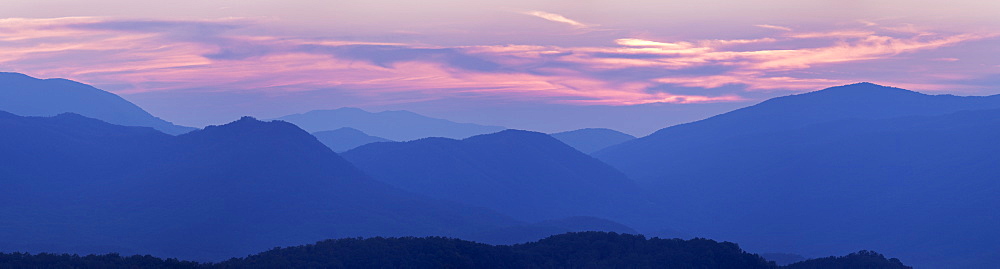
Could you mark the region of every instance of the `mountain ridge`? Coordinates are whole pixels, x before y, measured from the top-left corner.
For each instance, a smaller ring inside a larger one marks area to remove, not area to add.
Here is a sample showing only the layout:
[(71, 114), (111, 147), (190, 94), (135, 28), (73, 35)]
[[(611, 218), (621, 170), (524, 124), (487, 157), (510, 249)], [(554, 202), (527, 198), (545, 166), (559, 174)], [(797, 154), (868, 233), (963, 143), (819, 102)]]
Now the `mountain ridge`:
[(343, 127), (336, 130), (315, 132), (311, 134), (324, 144), (336, 152), (341, 153), (354, 148), (367, 144), (378, 142), (394, 142), (391, 140), (366, 134), (363, 131), (348, 127)]
[(434, 137), (405, 142), (386, 142), (365, 145), (343, 153), (346, 158), (376, 179), (404, 189), (439, 199), (450, 199), (496, 210), (523, 220), (534, 221), (575, 216), (607, 217), (630, 210), (611, 209), (613, 204), (622, 205), (637, 198), (626, 193), (637, 191), (637, 187), (624, 174), (588, 155), (579, 151), (544, 133), (519, 130), (505, 130), (497, 133), (473, 136), (462, 140)]
[(636, 137), (616, 130), (604, 128), (585, 128), (576, 130), (555, 133), (549, 134), (553, 137), (585, 153), (590, 154), (613, 145), (619, 144), (631, 140), (636, 139)]
[(469, 123), (459, 123), (447, 120), (428, 117), (408, 111), (393, 111), (369, 112), (359, 108), (345, 107), (331, 110), (315, 110), (303, 113), (283, 116), (275, 119), (291, 122), (310, 132), (328, 131), (348, 127), (354, 128), (370, 135), (396, 141), (406, 141), (429, 137), (445, 137), (459, 139), (475, 135), (496, 132), (505, 128), (497, 126), (488, 126)]
[(312, 242), (319, 238), (352, 236), (461, 235), (523, 223), (509, 217), (487, 210), (427, 198), (406, 192), (374, 180), (295, 125), (282, 121), (264, 122), (248, 117), (174, 137), (145, 127), (125, 127), (70, 114), (57, 117), (26, 117), (0, 113), (0, 177), (0, 201), (6, 205), (1, 207), (0, 232), (0, 250), (94, 253), (100, 252), (143, 253), (201, 260), (208, 260), (245, 255), (268, 248)]
[[(997, 96), (961, 97), (946, 95), (928, 95), (869, 84), (857, 84), (817, 92), (777, 98), (699, 122), (665, 128), (652, 135), (609, 148), (594, 155), (624, 172), (658, 198), (661, 213), (674, 215), (673, 226), (689, 234), (739, 242), (752, 249), (768, 252), (793, 252), (816, 257), (863, 246), (890, 252), (918, 266), (933, 268), (988, 268), (996, 260), (985, 253), (1000, 249), (1000, 234), (982, 224), (1000, 215), (992, 206), (1000, 206), (1000, 201), (990, 191), (1000, 188), (994, 180), (1000, 173), (991, 163), (998, 161), (995, 153), (1000, 151), (992, 141), (1000, 136), (1000, 100)], [(799, 244), (802, 239), (815, 240), (813, 245)], [(873, 98), (864, 99), (871, 90), (877, 90)]]
[(150, 114), (138, 106), (113, 93), (107, 92), (86, 84), (66, 79), (39, 79), (20, 73), (0, 72), (0, 110), (23, 116), (53, 116), (63, 113), (74, 113), (120, 125), (152, 127), (166, 133), (175, 135), (184, 133), (196, 129), (191, 127), (178, 126)]
[(814, 123), (852, 118), (867, 119), (877, 119), (916, 115), (940, 115), (965, 110), (971, 110), (1000, 108), (1000, 95), (962, 97), (951, 95), (928, 95), (903, 89), (883, 86), (871, 83), (856, 83), (817, 91), (768, 99), (760, 103), (697, 121), (663, 128), (649, 135), (608, 147), (592, 154), (600, 159), (618, 168), (627, 174), (634, 180), (643, 181), (653, 175), (644, 171), (644, 167), (657, 167), (654, 163), (656, 155), (672, 146), (669, 142), (658, 141), (680, 141), (704, 143), (737, 135), (793, 129)]

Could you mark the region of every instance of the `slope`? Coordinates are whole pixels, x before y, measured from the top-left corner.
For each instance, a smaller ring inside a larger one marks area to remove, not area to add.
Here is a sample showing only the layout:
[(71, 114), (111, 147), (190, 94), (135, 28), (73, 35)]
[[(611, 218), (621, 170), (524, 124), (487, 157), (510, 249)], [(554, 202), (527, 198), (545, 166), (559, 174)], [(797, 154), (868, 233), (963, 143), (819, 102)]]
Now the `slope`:
[(24, 116), (53, 116), (63, 113), (74, 113), (119, 125), (152, 127), (163, 132), (174, 135), (189, 132), (196, 128), (178, 126), (153, 116), (134, 104), (112, 93), (101, 90), (85, 84), (63, 79), (38, 79), (23, 74), (0, 72), (0, 110)]
[(521, 223), (495, 213), (431, 200), (404, 192), (373, 180), (304, 131), (287, 122), (261, 122), (250, 118), (173, 137), (145, 127), (122, 127), (72, 114), (65, 114), (50, 118), (22, 117), (7, 113), (0, 113), (0, 200), (0, 209), (0, 250), (11, 251), (94, 253), (103, 252), (142, 253), (201, 260), (219, 259), (245, 255), (273, 247), (302, 244), (325, 238), (360, 236), (444, 235), (457, 236)]
[(1000, 95), (963, 97), (950, 95), (928, 95), (907, 90), (868, 83), (859, 83), (843, 86), (833, 87), (818, 91), (770, 99), (759, 104), (726, 113), (703, 120), (664, 128), (650, 135), (607, 148), (593, 155), (619, 169), (638, 182), (645, 184), (656, 184), (664, 179), (663, 174), (667, 172), (663, 165), (673, 147), (698, 143), (711, 143), (720, 139), (743, 134), (767, 132), (799, 128), (806, 125), (844, 119), (883, 119), (903, 116), (940, 115), (966, 110), (989, 109), (1000, 108)]
[(397, 141), (406, 141), (429, 137), (443, 137), (459, 139), (481, 134), (491, 133), (503, 130), (503, 127), (478, 125), (469, 123), (458, 123), (442, 119), (432, 118), (407, 111), (386, 111), (373, 113), (356, 108), (345, 108), (330, 110), (317, 110), (304, 113), (284, 116), (276, 119), (293, 123), (310, 132), (328, 131), (346, 127), (357, 129), (370, 135)]
[(576, 130), (550, 134), (553, 137), (573, 147), (582, 152), (589, 154), (610, 146), (622, 143), (637, 138), (635, 137), (615, 130), (602, 128), (587, 128)]
[(576, 216), (596, 216), (618, 220), (641, 204), (636, 186), (617, 170), (545, 134), (518, 130), (508, 130), (459, 140), (443, 138), (429, 138), (412, 141), (368, 144), (344, 153), (344, 157), (375, 178), (406, 190), (436, 198), (450, 200), (494, 209), (502, 213), (528, 221), (537, 221)]
[(366, 144), (378, 142), (392, 142), (392, 141), (384, 138), (368, 135), (359, 130), (348, 127), (337, 129), (337, 130), (316, 132), (312, 134), (321, 142), (336, 152), (340, 153)]
[[(938, 268), (988, 268), (999, 261), (993, 253), (1000, 250), (1000, 232), (991, 225), (1000, 215), (1000, 199), (995, 195), (1000, 188), (998, 164), (1000, 148), (994, 141), (1000, 137), (1000, 110), (977, 110), (930, 116), (912, 116), (883, 119), (844, 119), (811, 124), (793, 128), (761, 128), (729, 134), (706, 133), (715, 140), (683, 139), (678, 136), (652, 158), (656, 158), (656, 177), (647, 177), (644, 182), (659, 198), (664, 213), (687, 223), (674, 226), (696, 235), (741, 242), (750, 249), (763, 251), (794, 252), (812, 256), (821, 256), (862, 248), (875, 248), (900, 257), (919, 267)], [(758, 118), (744, 118), (753, 123)]]

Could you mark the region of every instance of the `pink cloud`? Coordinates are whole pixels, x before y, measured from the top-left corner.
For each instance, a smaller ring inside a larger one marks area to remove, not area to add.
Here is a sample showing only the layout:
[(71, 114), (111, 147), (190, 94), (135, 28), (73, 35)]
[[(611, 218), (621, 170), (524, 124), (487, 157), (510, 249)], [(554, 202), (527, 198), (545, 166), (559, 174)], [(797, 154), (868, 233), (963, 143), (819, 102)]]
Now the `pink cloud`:
[[(748, 90), (806, 90), (858, 81), (839, 78), (814, 78), (818, 67), (854, 64), (896, 58), (901, 55), (940, 48), (992, 37), (980, 34), (928, 34), (924, 31), (896, 36), (882, 35), (870, 30), (845, 29), (800, 33), (786, 27), (771, 26), (766, 28), (784, 30), (776, 35), (744, 39), (665, 40), (651, 38), (625, 37), (609, 40), (609, 46), (500, 45), (442, 46), (396, 42), (352, 41), (256, 34), (251, 30), (234, 32), (230, 29), (245, 27), (246, 20), (147, 22), (118, 21), (102, 18), (59, 18), (55, 19), (0, 19), (0, 67), (43, 77), (64, 77), (97, 84), (129, 85), (118, 92), (123, 94), (198, 88), (219, 91), (263, 91), (275, 94), (331, 88), (345, 89), (358, 96), (385, 103), (474, 95), (564, 103), (614, 105), (628, 105), (650, 103), (689, 103), (742, 101), (746, 99), (734, 93), (677, 94), (651, 89), (663, 85), (712, 89), (728, 85), (743, 85)], [(946, 83), (904, 83), (891, 84), (942, 88)], [(558, 17), (545, 15), (555, 21), (575, 25)], [(610, 76), (608, 72), (625, 72), (625, 76)], [(190, 35), (191, 28), (204, 30)]]
[(763, 24), (754, 25), (754, 26), (764, 28), (777, 30), (786, 31), (793, 31), (793, 29), (788, 27), (774, 25), (764, 24)]
[(568, 18), (562, 15), (541, 11), (527, 11), (522, 13), (528, 15), (529, 15), (544, 19), (550, 21), (559, 23), (563, 23), (571, 26), (580, 28), (587, 27), (591, 26)]

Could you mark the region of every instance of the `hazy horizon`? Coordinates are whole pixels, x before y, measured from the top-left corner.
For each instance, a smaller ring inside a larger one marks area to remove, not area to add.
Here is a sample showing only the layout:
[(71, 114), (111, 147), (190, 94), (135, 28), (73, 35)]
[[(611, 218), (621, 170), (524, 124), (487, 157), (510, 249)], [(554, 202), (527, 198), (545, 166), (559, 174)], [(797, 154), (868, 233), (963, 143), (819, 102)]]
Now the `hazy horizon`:
[[(566, 1), (422, 1), (418, 3), (401, 1), (182, 1), (151, 3), (115, 0), (75, 1), (8, 1), (0, 12), (0, 69), (43, 78), (65, 78), (83, 82), (120, 95), (167, 121), (197, 127), (230, 121), (244, 115), (269, 118), (319, 109), (357, 107), (372, 111), (405, 110), (451, 120), (551, 132), (591, 127), (613, 128), (639, 136), (675, 124), (692, 121), (774, 97), (865, 81), (933, 94), (987, 95), (1000, 93), (999, 28), (1000, 4), (972, 0), (944, 5), (906, 1), (748, 1), (733, 3), (722, 1), (590, 1), (581, 3)], [(655, 114), (656, 118), (635, 118), (640, 114)]]
[(461, 1), (457, 0), (185, 0), (152, 2), (128, 0), (6, 0), (0, 9), (0, 238), (0, 268), (59, 266), (217, 268), (267, 267), (422, 268), (804, 268), (994, 268), (1000, 260), (1000, 116), (1000, 1), (644, 0)]

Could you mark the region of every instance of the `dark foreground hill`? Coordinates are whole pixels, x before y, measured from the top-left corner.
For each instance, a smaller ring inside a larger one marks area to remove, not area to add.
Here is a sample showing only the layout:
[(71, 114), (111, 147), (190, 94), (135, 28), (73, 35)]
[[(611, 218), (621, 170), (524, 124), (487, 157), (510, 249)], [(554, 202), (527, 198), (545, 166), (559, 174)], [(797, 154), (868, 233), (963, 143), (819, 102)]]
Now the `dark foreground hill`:
[(195, 130), (195, 128), (179, 126), (155, 117), (139, 107), (115, 94), (101, 90), (85, 84), (64, 79), (38, 79), (23, 74), (0, 72), (0, 110), (23, 116), (53, 116), (63, 113), (74, 113), (101, 120), (118, 125), (151, 127), (166, 133), (175, 135)]
[(254, 253), (271, 247), (304, 244), (318, 239), (360, 236), (458, 236), (522, 223), (491, 211), (432, 200), (405, 192), (373, 180), (304, 131), (287, 122), (263, 122), (249, 118), (176, 136), (166, 135), (151, 128), (118, 126), (73, 114), (64, 114), (54, 117), (22, 117), (0, 111), (0, 226), (0, 251), (13, 251), (85, 253), (142, 253), (201, 260), (215, 260)]
[(596, 155), (630, 175), (656, 197), (662, 213), (675, 220), (671, 226), (693, 235), (739, 242), (746, 248), (766, 252), (793, 252), (813, 257), (865, 248), (872, 248), (891, 253), (918, 267), (937, 268), (994, 268), (1000, 261), (1000, 230), (994, 226), (1000, 215), (1000, 144), (1000, 110), (981, 109), (998, 105), (997, 97), (934, 96), (869, 84), (857, 84), (775, 99), (699, 122), (664, 129), (652, 135), (606, 149)]
[(42, 254), (33, 255), (20, 253), (0, 254), (0, 268), (721, 268), (775, 268), (844, 269), (855, 268), (878, 269), (909, 269), (896, 259), (888, 259), (877, 253), (865, 251), (841, 257), (834, 257), (805, 261), (785, 267), (778, 267), (757, 255), (744, 252), (736, 244), (703, 239), (684, 240), (651, 238), (635, 235), (594, 232), (580, 232), (553, 236), (534, 242), (509, 246), (501, 245), (497, 246), (441, 237), (416, 238), (412, 237), (327, 240), (307, 245), (274, 249), (254, 255), (210, 264), (189, 262), (172, 259), (165, 260), (150, 256), (121, 256), (116, 254), (83, 256)]
[(609, 220), (595, 217), (583, 216), (571, 217), (544, 221), (528, 224), (509, 226), (462, 236), (461, 239), (490, 244), (503, 245), (515, 244), (536, 241), (557, 234), (569, 232), (580, 232), (591, 231), (614, 232), (628, 234), (641, 234), (628, 226)]
[(406, 142), (391, 142), (370, 144), (345, 152), (343, 156), (376, 179), (409, 191), (435, 198), (455, 201), (488, 208), (527, 221), (538, 221), (576, 216), (595, 216), (620, 220), (621, 216), (640, 207), (639, 191), (632, 181), (610, 166), (543, 133), (515, 130), (506, 131), (456, 140), (444, 138), (429, 138)]

